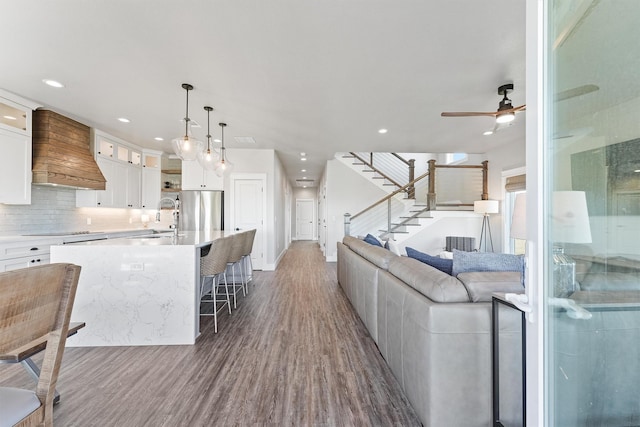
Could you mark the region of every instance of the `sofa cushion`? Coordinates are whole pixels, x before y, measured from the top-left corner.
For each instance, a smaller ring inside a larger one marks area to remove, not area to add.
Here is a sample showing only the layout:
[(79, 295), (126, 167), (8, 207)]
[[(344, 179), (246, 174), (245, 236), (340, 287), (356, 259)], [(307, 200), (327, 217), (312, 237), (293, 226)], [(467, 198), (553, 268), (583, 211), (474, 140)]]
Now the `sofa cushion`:
[(344, 236), (343, 243), (353, 251), (378, 267), (387, 270), (391, 259), (398, 257), (390, 251), (378, 246), (375, 246), (357, 238), (349, 236)]
[(393, 275), (423, 295), (436, 302), (470, 302), (469, 297), (466, 289), (460, 281), (453, 277), (435, 268), (409, 257), (396, 257), (390, 260), (388, 272)]
[(514, 271), (518, 272), (522, 275), (521, 280), (524, 278), (524, 257), (520, 255), (505, 254), (499, 253), (493, 253), (471, 252), (459, 251), (454, 249), (452, 275), (456, 276), (461, 273), (468, 272), (495, 271)]
[(457, 277), (463, 284), (466, 287), (472, 302), (482, 302), (491, 301), (493, 292), (518, 293), (523, 293), (525, 289), (522, 285), (519, 272), (503, 271), (492, 271), (488, 272), (470, 272), (460, 273)]
[(447, 259), (429, 255), (425, 253), (416, 250), (410, 247), (406, 247), (407, 256), (415, 259), (433, 267), (447, 274), (451, 275), (452, 270), (453, 259)]
[(382, 247), (382, 243), (374, 236), (370, 234), (367, 234), (364, 239), (364, 241), (372, 245)]

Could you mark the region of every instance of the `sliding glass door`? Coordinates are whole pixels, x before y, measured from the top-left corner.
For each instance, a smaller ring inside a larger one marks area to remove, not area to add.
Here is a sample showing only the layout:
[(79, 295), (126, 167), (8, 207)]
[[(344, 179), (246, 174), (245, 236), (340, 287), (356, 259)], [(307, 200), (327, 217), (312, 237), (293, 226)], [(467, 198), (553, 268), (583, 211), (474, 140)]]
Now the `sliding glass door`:
[(543, 236), (538, 241), (543, 243), (543, 307), (544, 409), (545, 426), (640, 426), (640, 0), (546, 0), (547, 27), (545, 102), (545, 126), (543, 164)]

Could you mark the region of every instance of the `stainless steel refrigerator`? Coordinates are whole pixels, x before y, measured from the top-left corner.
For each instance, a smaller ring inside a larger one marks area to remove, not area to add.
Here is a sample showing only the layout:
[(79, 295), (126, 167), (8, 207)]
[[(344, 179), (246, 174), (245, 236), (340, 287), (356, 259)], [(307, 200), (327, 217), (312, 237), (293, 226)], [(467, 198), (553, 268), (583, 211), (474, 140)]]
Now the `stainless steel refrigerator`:
[(190, 231), (199, 231), (224, 230), (224, 191), (196, 190), (183, 190), (180, 194), (179, 230)]

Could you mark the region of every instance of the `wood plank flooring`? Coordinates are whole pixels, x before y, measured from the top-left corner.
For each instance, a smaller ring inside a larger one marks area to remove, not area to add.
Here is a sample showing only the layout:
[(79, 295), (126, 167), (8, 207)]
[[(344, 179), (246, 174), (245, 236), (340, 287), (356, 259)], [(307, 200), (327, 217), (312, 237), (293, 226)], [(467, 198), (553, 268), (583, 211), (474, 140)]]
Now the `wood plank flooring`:
[[(247, 298), (240, 297), (237, 310), (219, 315), (218, 334), (213, 334), (213, 319), (208, 317), (201, 319), (202, 334), (195, 346), (66, 348), (58, 386), (62, 399), (55, 409), (55, 425), (60, 426), (264, 426), (417, 426), (421, 425), (371, 338), (338, 285), (334, 263), (325, 263), (316, 242), (294, 242), (284, 256), (276, 272), (254, 272), (254, 283)], [(18, 365), (0, 365), (0, 385), (32, 386), (33, 382)]]

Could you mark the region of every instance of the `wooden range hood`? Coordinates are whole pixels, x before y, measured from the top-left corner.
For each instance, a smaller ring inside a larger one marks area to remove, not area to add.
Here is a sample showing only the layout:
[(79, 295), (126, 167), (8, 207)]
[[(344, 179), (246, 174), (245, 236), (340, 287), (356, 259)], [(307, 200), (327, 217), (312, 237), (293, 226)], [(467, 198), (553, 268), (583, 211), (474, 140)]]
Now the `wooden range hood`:
[(32, 129), (33, 136), (32, 163), (32, 183), (43, 185), (57, 185), (85, 189), (104, 190), (106, 181), (90, 151), (90, 128), (82, 124), (49, 110), (35, 110), (33, 114)]

